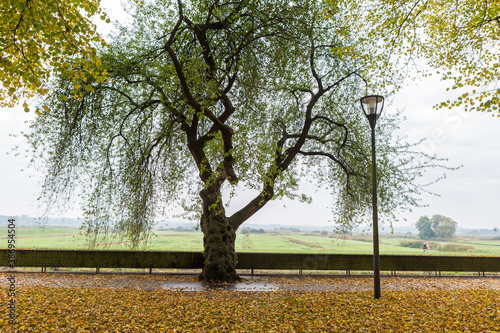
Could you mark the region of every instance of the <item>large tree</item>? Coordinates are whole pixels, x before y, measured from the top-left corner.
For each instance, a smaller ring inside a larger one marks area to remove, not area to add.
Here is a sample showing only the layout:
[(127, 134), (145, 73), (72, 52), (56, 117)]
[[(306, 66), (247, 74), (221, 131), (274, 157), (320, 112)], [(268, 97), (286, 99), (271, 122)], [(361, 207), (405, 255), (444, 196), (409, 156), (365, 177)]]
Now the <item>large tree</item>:
[[(99, 8), (100, 0), (1, 0), (0, 5), (0, 76), (2, 83), (0, 90), (0, 106), (12, 106), (24, 100), (25, 111), (29, 111), (27, 100), (36, 95), (45, 95), (48, 91), (48, 81), (52, 72), (61, 72), (70, 70), (69, 61), (77, 59), (83, 65), (82, 69), (88, 71), (92, 69), (93, 76), (98, 79), (103, 77), (96, 52), (96, 46), (104, 44), (91, 20), (93, 15), (100, 15), (102, 19), (107, 20), (106, 16)], [(74, 71), (74, 76), (81, 76), (81, 71)]]
[(416, 226), (419, 232), (418, 235), (420, 239), (428, 239), (433, 238), (435, 237), (435, 233), (432, 227), (433, 222), (432, 224), (431, 218), (430, 220), (428, 216), (423, 216), (419, 218), (420, 219), (416, 222)]
[[(97, 82), (90, 73), (75, 84), (73, 76), (62, 73), (54, 79), (53, 87), (45, 102), (52, 112), (44, 112), (34, 123), (30, 140), (39, 156), (35, 161), (44, 160), (47, 174), (44, 190), (49, 202), (54, 195), (69, 195), (79, 184), (88, 200), (85, 208), (87, 233), (97, 238), (115, 234), (131, 239), (133, 247), (149, 237), (155, 215), (163, 215), (163, 208), (178, 204), (198, 218), (204, 237), (205, 264), (200, 279), (232, 282), (237, 279), (235, 246), (236, 230), (270, 201), (283, 196), (308, 201), (298, 190), (300, 179), (308, 178), (330, 187), (337, 203), (334, 209), (337, 222), (343, 226), (369, 221), (371, 209), (370, 138), (368, 124), (359, 107), (358, 98), (366, 93), (371, 77), (361, 75), (362, 64), (354, 52), (349, 53), (345, 23), (340, 13), (336, 20), (324, 20), (326, 9), (320, 1), (260, 0), (223, 1), (179, 0), (175, 2), (158, 0), (142, 3), (128, 10), (133, 14), (133, 22), (121, 29), (100, 56), (108, 73), (106, 82)], [(412, 145), (400, 142), (391, 136), (398, 123), (394, 116), (384, 115), (377, 128), (378, 134), (379, 210), (382, 218), (391, 219), (399, 206), (416, 206), (421, 187), (416, 182), (426, 168), (435, 166), (436, 158), (413, 152)], [(236, 208), (230, 216), (226, 215), (227, 198), (242, 188), (252, 190), (256, 195), (245, 206)]]
[(457, 222), (456, 222), (450, 218), (442, 215), (433, 215), (431, 219), (432, 223), (433, 230), (435, 231), (436, 237), (443, 238), (452, 238), (455, 234), (457, 227)]
[(426, 217), (428, 216), (423, 216), (417, 221), (416, 226), (419, 231), (419, 237), (422, 239), (427, 239), (436, 237), (441, 238), (452, 238), (455, 234), (457, 226), (457, 222), (448, 217), (440, 215), (433, 215), (432, 218)]

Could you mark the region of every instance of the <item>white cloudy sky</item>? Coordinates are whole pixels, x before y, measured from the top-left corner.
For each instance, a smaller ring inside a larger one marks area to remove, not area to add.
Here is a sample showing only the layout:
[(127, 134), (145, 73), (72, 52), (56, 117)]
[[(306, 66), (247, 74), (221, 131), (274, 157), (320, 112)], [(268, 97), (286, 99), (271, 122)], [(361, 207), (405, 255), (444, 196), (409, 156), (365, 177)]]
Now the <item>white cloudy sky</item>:
[[(430, 191), (440, 194), (440, 196), (424, 195), (421, 202), (429, 207), (418, 208), (411, 212), (395, 214), (401, 219), (406, 218), (407, 222), (401, 221), (399, 225), (413, 225), (421, 216), (438, 214), (448, 216), (458, 222), (460, 228), (492, 228), (500, 226), (500, 151), (497, 146), (500, 141), (500, 118), (481, 113), (469, 113), (459, 110), (435, 110), (432, 106), (440, 101), (448, 99), (450, 94), (446, 92), (446, 86), (436, 78), (429, 78), (409, 86), (395, 96), (391, 105), (386, 106), (385, 112), (393, 112), (397, 109), (401, 109), (408, 120), (401, 124), (401, 136), (408, 135), (410, 142), (426, 137), (426, 143), (418, 148), (427, 153), (435, 153), (440, 157), (448, 158), (447, 166), (464, 166), (458, 170), (447, 172), (447, 178), (431, 186)], [(287, 202), (273, 202), (256, 218), (266, 222), (279, 221), (292, 221), (297, 224), (327, 224), (332, 217), (327, 205), (331, 203), (332, 198), (325, 194), (314, 197), (312, 205), (305, 205)], [(309, 188), (312, 194), (314, 189)]]
[[(428, 195), (421, 198), (428, 207), (416, 209), (413, 213), (402, 213), (398, 215), (408, 219), (400, 224), (414, 224), (420, 216), (438, 214), (449, 216), (458, 222), (459, 227), (468, 228), (491, 228), (500, 226), (500, 171), (500, 118), (490, 114), (466, 113), (460, 110), (435, 110), (431, 107), (438, 102), (449, 98), (449, 92), (445, 91), (446, 85), (435, 78), (428, 78), (422, 81), (412, 84), (396, 95), (391, 105), (387, 105), (384, 112), (393, 112), (397, 109), (403, 109), (407, 120), (402, 126), (402, 134), (407, 134), (411, 139), (427, 138), (427, 143), (420, 148), (428, 152), (436, 152), (439, 156), (449, 158), (449, 165), (464, 165), (460, 170), (449, 172), (447, 178), (432, 186), (431, 191), (441, 194), (441, 198)], [(41, 175), (30, 169), (26, 169), (29, 160), (21, 156), (14, 156), (10, 149), (17, 145), (25, 145), (21, 137), (9, 136), (27, 129), (26, 121), (34, 117), (33, 113), (27, 114), (20, 107), (0, 110), (0, 181), (2, 190), (0, 194), (0, 215), (38, 215), (36, 201)], [(332, 217), (328, 206), (332, 199), (323, 192), (313, 198), (313, 204), (305, 205), (292, 202), (273, 202), (267, 205), (249, 222), (256, 223), (303, 224), (326, 225)], [(75, 213), (67, 212), (60, 215), (75, 216)], [(312, 194), (314, 188), (307, 188)]]

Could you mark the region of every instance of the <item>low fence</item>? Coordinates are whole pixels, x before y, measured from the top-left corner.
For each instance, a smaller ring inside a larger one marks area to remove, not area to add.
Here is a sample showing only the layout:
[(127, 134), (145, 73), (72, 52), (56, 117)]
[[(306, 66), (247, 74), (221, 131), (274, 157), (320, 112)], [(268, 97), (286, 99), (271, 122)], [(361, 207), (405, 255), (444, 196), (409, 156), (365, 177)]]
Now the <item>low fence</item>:
[[(48, 267), (95, 268), (97, 273), (102, 268), (135, 268), (154, 269), (166, 268), (171, 269), (199, 269), (203, 267), (204, 259), (202, 253), (198, 252), (136, 251), (77, 250), (38, 250), (16, 249), (16, 267), (39, 267), (44, 271)], [(324, 270), (337, 271), (373, 271), (373, 255), (343, 254), (305, 254), (283, 253), (238, 253), (238, 260), (237, 269), (256, 270), (287, 270), (312, 271)], [(401, 272), (406, 271), (461, 272), (472, 272), (485, 273), (500, 272), (500, 257), (442, 256), (420, 255), (380, 255), (380, 267), (381, 271)], [(0, 249), (0, 266), (7, 267), (9, 262), (8, 257), (9, 249)]]

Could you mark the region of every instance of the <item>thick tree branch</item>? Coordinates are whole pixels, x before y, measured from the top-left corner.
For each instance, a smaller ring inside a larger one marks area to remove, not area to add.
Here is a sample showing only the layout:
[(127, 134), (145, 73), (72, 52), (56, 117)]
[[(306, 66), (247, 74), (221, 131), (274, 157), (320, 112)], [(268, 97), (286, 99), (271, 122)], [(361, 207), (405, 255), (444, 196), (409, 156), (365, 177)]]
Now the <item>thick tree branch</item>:
[(356, 175), (355, 174), (351, 169), (345, 162), (340, 160), (331, 154), (330, 153), (322, 152), (311, 152), (299, 151), (299, 154), (306, 156), (321, 156), (326, 157), (332, 160), (344, 170), (346, 174), (352, 175)]
[(274, 189), (272, 185), (266, 184), (260, 194), (258, 195), (252, 200), (244, 207), (230, 217), (229, 218), (231, 226), (236, 229), (243, 223), (260, 210), (267, 202), (273, 198), (274, 194)]
[(327, 122), (332, 125), (336, 126), (337, 127), (341, 127), (344, 131), (344, 136), (343, 141), (339, 148), (339, 150), (346, 145), (346, 143), (348, 139), (349, 131), (346, 125), (342, 123), (336, 122), (327, 117), (319, 115), (317, 115), (312, 119), (312, 123), (313, 122), (317, 120), (323, 120)]

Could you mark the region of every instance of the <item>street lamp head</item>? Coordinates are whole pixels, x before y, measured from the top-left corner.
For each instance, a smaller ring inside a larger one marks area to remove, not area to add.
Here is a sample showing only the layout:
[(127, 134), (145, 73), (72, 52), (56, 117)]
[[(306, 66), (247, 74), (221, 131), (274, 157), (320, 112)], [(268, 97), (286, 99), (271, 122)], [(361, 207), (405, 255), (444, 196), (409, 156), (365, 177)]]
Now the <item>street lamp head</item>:
[(366, 116), (373, 114), (377, 115), (377, 119), (379, 117), (382, 111), (384, 104), (384, 97), (382, 96), (376, 95), (372, 95), (370, 96), (366, 96), (361, 98), (360, 100), (362, 108)]
[(361, 98), (360, 100), (363, 111), (365, 115), (368, 119), (372, 128), (374, 128), (376, 121), (379, 117), (382, 111), (384, 104), (384, 97), (377, 95), (372, 95), (370, 96), (366, 96)]

